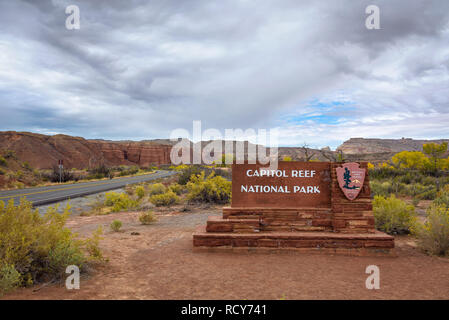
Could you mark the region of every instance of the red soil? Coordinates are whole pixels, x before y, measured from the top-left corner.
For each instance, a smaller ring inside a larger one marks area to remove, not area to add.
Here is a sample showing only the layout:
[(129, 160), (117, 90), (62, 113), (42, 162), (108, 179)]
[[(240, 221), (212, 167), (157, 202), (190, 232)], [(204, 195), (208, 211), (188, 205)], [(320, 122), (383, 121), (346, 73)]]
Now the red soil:
[[(205, 223), (208, 215), (221, 213), (221, 207), (211, 209), (186, 213), (173, 212), (161, 217), (155, 225), (145, 226), (139, 224), (136, 213), (121, 213), (91, 217), (72, 217), (68, 224), (73, 230), (87, 236), (101, 224), (106, 232), (101, 245), (109, 261), (87, 277), (82, 278), (80, 290), (67, 290), (63, 285), (51, 285), (34, 292), (37, 287), (17, 290), (3, 299), (281, 299), (449, 299), (449, 259), (427, 256), (416, 249), (413, 239), (406, 237), (396, 237), (396, 257), (366, 257), (297, 253), (243, 253), (221, 252), (193, 252), (192, 234), (197, 226)], [(380, 268), (380, 290), (369, 290), (365, 288), (366, 266), (375, 264)], [(116, 233), (110, 231), (108, 226), (115, 218), (123, 221), (123, 231)], [(140, 235), (130, 235), (137, 231)]]

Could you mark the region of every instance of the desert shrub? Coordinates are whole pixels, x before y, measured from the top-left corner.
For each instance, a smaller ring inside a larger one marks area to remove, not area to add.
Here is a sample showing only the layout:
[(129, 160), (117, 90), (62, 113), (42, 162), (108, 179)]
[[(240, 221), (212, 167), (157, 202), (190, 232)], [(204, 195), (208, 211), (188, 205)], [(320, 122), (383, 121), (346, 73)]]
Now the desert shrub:
[(0, 265), (0, 296), (14, 289), (20, 285), (21, 281), (21, 276), (19, 272), (15, 269), (14, 265), (11, 265), (4, 263)]
[(416, 223), (413, 229), (413, 233), (417, 236), (419, 247), (429, 254), (439, 255), (443, 256), (449, 254), (449, 209), (444, 206), (440, 206), (432, 205), (427, 212), (427, 218), (425, 223)]
[(111, 173), (111, 169), (102, 164), (97, 167), (91, 168), (88, 170), (89, 174), (87, 178), (90, 179), (101, 179), (107, 177), (111, 177), (112, 171)]
[(414, 207), (397, 198), (393, 194), (389, 198), (378, 196), (374, 196), (373, 206), (373, 210), (376, 226), (377, 229), (390, 234), (400, 234), (409, 233), (411, 228), (415, 222), (416, 217)]
[(166, 193), (160, 194), (156, 194), (150, 197), (150, 202), (155, 205), (158, 206), (170, 206), (179, 203), (180, 201), (179, 197), (173, 192), (171, 191), (167, 191)]
[(189, 165), (183, 164), (177, 166), (175, 166), (177, 167), (173, 166), (168, 167), (171, 168), (176, 171), (180, 172), (184, 170), (189, 168)]
[(32, 172), (33, 176), (36, 178), (40, 179), (42, 176), (40, 171), (36, 169), (33, 169)]
[(85, 250), (88, 254), (88, 261), (91, 262), (100, 262), (108, 260), (104, 258), (101, 250), (99, 246), (99, 243), (102, 238), (101, 236), (103, 232), (101, 225), (93, 234), (90, 238), (85, 239), (83, 242)]
[(31, 168), (30, 164), (26, 161), (22, 163), (22, 165), (25, 169), (30, 170), (31, 170)]
[(401, 191), (403, 195), (409, 195), (414, 197), (425, 192), (429, 190), (429, 188), (423, 185), (418, 183), (413, 183), (415, 184), (404, 184), (404, 185)]
[(437, 194), (437, 191), (435, 187), (432, 187), (427, 190), (419, 194), (418, 195), (419, 198), (425, 200), (434, 200)]
[(433, 203), (436, 206), (442, 206), (446, 208), (449, 208), (449, 185), (447, 186), (445, 186), (445, 188), (439, 192)]
[(391, 178), (402, 175), (408, 172), (404, 169), (397, 169), (393, 167), (387, 166), (380, 166), (382, 167), (377, 167), (371, 170), (370, 169), (369, 176), (370, 174), (370, 179), (384, 179)]
[(15, 175), (17, 179), (19, 179), (23, 178), (24, 173), (20, 170), (18, 170)]
[(370, 183), (371, 193), (372, 191), (373, 196), (380, 196), (387, 197), (393, 192), (393, 188), (391, 182), (385, 181), (386, 182), (381, 182), (373, 180)]
[(139, 167), (135, 166), (132, 167), (128, 169), (128, 174), (130, 175), (135, 174), (139, 172)]
[(113, 232), (118, 232), (122, 226), (122, 222), (119, 220), (114, 220), (110, 225), (111, 230), (115, 231)]
[(0, 156), (0, 165), (5, 166), (7, 165), (7, 161), (4, 157)]
[(105, 194), (105, 198), (104, 205), (109, 206), (107, 207), (112, 207), (112, 212), (118, 212), (124, 210), (131, 209), (137, 207), (138, 203), (134, 200), (130, 198), (127, 194), (121, 193), (109, 192)]
[(135, 191), (135, 188), (134, 187), (130, 185), (126, 185), (124, 189), (127, 194), (131, 196), (134, 195)]
[(11, 150), (5, 150), (3, 153), (4, 158), (9, 159), (17, 159), (15, 152)]
[(48, 268), (53, 274), (57, 275), (61, 278), (64, 276), (66, 267), (70, 265), (82, 266), (84, 262), (85, 258), (84, 253), (76, 246), (69, 242), (58, 242), (53, 248), (49, 250), (48, 255)]
[(183, 190), (183, 186), (177, 183), (175, 183), (171, 184), (168, 188), (169, 190), (178, 195), (180, 195), (181, 194)]
[(145, 190), (143, 186), (137, 186), (135, 189), (136, 194), (139, 199), (142, 199), (145, 195)]
[(25, 184), (21, 182), (14, 182), (13, 184), (14, 188), (18, 189), (22, 189), (25, 188)]
[[(17, 207), (11, 200), (7, 205), (0, 200), (0, 291), (5, 292), (17, 286), (25, 286), (42, 281), (55, 280), (61, 280), (68, 265), (77, 265), (83, 271), (89, 262), (96, 261), (102, 255), (98, 247), (98, 238), (83, 240), (76, 239), (74, 234), (64, 225), (70, 213), (70, 207), (66, 208), (63, 214), (57, 213), (57, 207), (50, 207), (44, 215), (40, 215), (38, 211), (33, 209), (31, 203), (23, 199)], [(99, 254), (91, 255), (93, 247)]]
[(6, 178), (9, 180), (14, 180), (15, 178), (15, 174), (11, 172), (7, 172), (6, 174)]
[(205, 174), (207, 176), (211, 174), (213, 172), (215, 176), (219, 176), (225, 178), (230, 178), (231, 176), (231, 171), (224, 170), (219, 168), (215, 168), (211, 170), (206, 169)]
[(144, 225), (148, 225), (156, 221), (158, 221), (157, 220), (153, 212), (151, 211), (148, 211), (140, 213), (139, 217), (139, 221)]
[[(42, 173), (42, 176), (45, 180), (53, 182), (59, 182), (60, 180), (60, 170), (58, 166), (54, 166), (51, 172), (46, 172)], [(61, 173), (61, 180), (62, 182), (66, 182), (74, 180), (74, 176), (73, 173), (68, 170), (62, 168)]]
[(216, 176), (212, 172), (206, 179), (204, 171), (201, 174), (192, 176), (190, 180), (187, 184), (188, 193), (187, 197), (189, 201), (194, 201), (214, 203), (227, 203), (231, 198), (231, 182), (227, 180), (220, 176)]
[(404, 184), (401, 189), (401, 194), (407, 196), (416, 197), (420, 199), (429, 200), (433, 200), (436, 196), (437, 191), (435, 186), (431, 185), (427, 186), (422, 184), (416, 183), (412, 184), (408, 184), (406, 185)]
[(391, 194), (415, 197), (421, 199), (428, 200), (432, 200), (436, 197), (437, 189), (435, 185), (424, 185), (420, 183), (403, 183), (403, 177), (399, 178), (394, 178), (387, 181), (371, 180), (370, 185), (371, 191), (373, 196), (380, 196), (387, 197), (391, 195)]
[(180, 172), (178, 179), (178, 183), (182, 185), (186, 185), (189, 181), (192, 175), (202, 174), (200, 173), (202, 172), (201, 167), (197, 166), (186, 166), (179, 170), (178, 169), (176, 170)]
[(107, 192), (105, 195), (104, 205), (108, 206), (112, 206), (117, 202), (119, 201), (120, 195), (119, 193), (111, 192)]
[(125, 168), (121, 167), (121, 169), (119, 175), (119, 176), (123, 176), (132, 175), (138, 173), (139, 169), (137, 166), (131, 166), (133, 167)]
[(431, 176), (423, 176), (420, 182), (424, 185), (429, 186), (434, 186), (436, 184), (436, 180), (435, 177)]
[(413, 183), (415, 177), (413, 177), (411, 173), (407, 173), (407, 174), (400, 176), (399, 176), (397, 180), (401, 183), (408, 184)]
[(216, 176), (221, 176), (225, 178), (230, 178), (231, 174), (232, 173), (228, 170), (223, 169), (219, 168), (215, 168), (214, 166), (205, 166), (191, 165), (189, 166), (183, 165), (183, 168), (180, 170), (176, 170), (180, 172), (180, 173), (178, 177), (178, 183), (182, 185), (186, 185), (190, 180), (192, 176), (196, 176), (202, 174), (200, 173), (204, 172), (205, 176), (209, 176), (212, 172)]
[(0, 175), (4, 175), (6, 172), (6, 171), (0, 168)]
[(166, 187), (161, 183), (156, 183), (148, 186), (148, 191), (150, 196), (161, 194), (165, 193), (166, 191)]

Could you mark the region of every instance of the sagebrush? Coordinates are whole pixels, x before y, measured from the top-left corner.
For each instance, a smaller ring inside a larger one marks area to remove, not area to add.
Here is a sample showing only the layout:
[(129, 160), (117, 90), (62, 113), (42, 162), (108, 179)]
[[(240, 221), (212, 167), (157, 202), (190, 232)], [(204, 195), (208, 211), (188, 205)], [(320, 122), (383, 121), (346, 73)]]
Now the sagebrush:
[(111, 207), (112, 212), (117, 212), (125, 210), (132, 209), (136, 208), (138, 205), (138, 201), (132, 199), (128, 194), (124, 193), (121, 193), (109, 192), (105, 194), (105, 198), (104, 205), (110, 207)]
[(388, 198), (381, 196), (375, 196), (373, 202), (373, 211), (375, 219), (376, 228), (390, 234), (405, 234), (409, 233), (416, 220), (416, 216), (414, 206), (408, 204), (392, 195)]
[(413, 232), (416, 236), (418, 240), (418, 244), (421, 249), (430, 254), (444, 256), (449, 254), (449, 208), (444, 206), (432, 205), (427, 211), (427, 215), (425, 223), (421, 223), (417, 222), (413, 228)]
[(115, 220), (110, 224), (110, 229), (111, 227), (112, 231), (117, 232), (121, 229), (122, 225), (122, 222), (119, 220)]
[(153, 212), (151, 211), (147, 211), (140, 213), (139, 217), (139, 221), (144, 225), (148, 225), (153, 223), (157, 220)]
[(224, 204), (229, 202), (231, 198), (231, 182), (220, 176), (216, 176), (213, 172), (205, 179), (205, 173), (204, 171), (199, 174), (191, 176), (190, 180), (187, 184), (187, 191), (188, 189), (187, 199), (191, 201)]
[(150, 196), (155, 195), (162, 194), (166, 192), (166, 188), (164, 184), (160, 183), (156, 183), (154, 184), (150, 184), (148, 187), (148, 192)]
[(150, 202), (154, 204), (156, 206), (169, 206), (180, 203), (180, 199), (174, 192), (170, 191), (166, 192), (161, 194), (156, 194), (150, 197)]
[(168, 188), (169, 190), (178, 195), (180, 195), (184, 189), (185, 188), (181, 185), (177, 183), (175, 183), (171, 184)]
[(63, 214), (57, 213), (57, 207), (50, 207), (45, 214), (41, 215), (37, 209), (33, 209), (31, 202), (22, 199), (19, 205), (15, 206), (12, 200), (6, 205), (0, 200), (0, 295), (20, 286), (26, 286), (45, 281), (61, 280), (65, 274), (65, 270), (68, 265), (77, 265), (82, 272), (90, 262), (99, 261), (103, 259), (98, 243), (100, 238), (101, 229), (97, 230), (93, 237), (88, 239), (77, 239), (70, 229), (65, 227), (65, 223), (70, 213), (70, 207), (66, 208)]

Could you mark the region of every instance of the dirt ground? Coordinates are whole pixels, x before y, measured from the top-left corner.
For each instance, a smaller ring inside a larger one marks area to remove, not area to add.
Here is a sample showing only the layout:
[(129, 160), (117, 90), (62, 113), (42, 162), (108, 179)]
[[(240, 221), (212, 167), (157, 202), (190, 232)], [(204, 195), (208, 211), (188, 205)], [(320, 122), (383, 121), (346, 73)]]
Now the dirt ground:
[[(72, 216), (67, 225), (82, 236), (89, 236), (99, 225), (103, 225), (105, 232), (101, 247), (109, 261), (87, 276), (82, 277), (80, 290), (68, 290), (60, 284), (16, 290), (2, 299), (240, 299), (449, 299), (449, 259), (427, 256), (416, 249), (413, 239), (404, 236), (396, 238), (396, 257), (356, 257), (336, 255), (293, 253), (243, 253), (221, 252), (194, 252), (192, 246), (192, 234), (197, 226), (204, 224), (208, 215), (221, 215), (221, 207), (212, 207), (183, 212), (173, 210), (160, 213), (158, 222), (148, 226), (139, 225), (137, 213), (117, 213), (104, 216)], [(368, 290), (365, 286), (367, 265), (377, 265), (380, 269), (380, 290)], [(112, 232), (109, 228), (110, 221), (120, 219), (123, 223), (122, 232)]]

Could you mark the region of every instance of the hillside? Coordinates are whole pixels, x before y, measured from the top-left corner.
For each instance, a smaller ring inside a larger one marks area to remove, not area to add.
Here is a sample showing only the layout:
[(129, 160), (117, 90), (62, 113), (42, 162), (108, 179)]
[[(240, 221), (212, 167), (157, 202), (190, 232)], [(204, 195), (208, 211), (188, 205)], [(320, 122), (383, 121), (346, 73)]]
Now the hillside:
[(19, 132), (9, 131), (7, 132), (0, 132), (0, 150), (4, 151), (8, 150), (13, 151), (16, 157), (23, 162), (28, 162), (32, 168), (41, 169), (48, 169), (58, 164), (58, 160), (63, 159), (65, 168), (76, 168), (80, 169), (94, 167), (104, 163), (106, 166), (129, 165), (149, 166), (153, 164), (160, 164), (169, 163), (169, 158), (170, 146), (157, 143), (150, 141), (137, 142), (129, 141), (118, 142), (102, 140), (89, 140), (79, 137), (75, 137), (64, 135), (58, 135), (50, 136), (26, 132)]
[[(8, 131), (0, 133), (0, 152), (12, 151), (20, 162), (27, 162), (31, 168), (40, 169), (49, 169), (56, 165), (59, 159), (64, 160), (64, 166), (69, 169), (74, 168), (80, 169), (96, 167), (102, 164), (107, 166), (130, 165), (136, 165), (144, 167), (170, 163), (170, 149), (175, 142), (165, 139), (137, 141), (126, 141), (92, 140), (60, 134), (51, 136), (36, 133)], [(411, 151), (422, 150), (423, 143), (432, 142), (440, 143), (447, 140), (382, 139), (381, 139), (350, 138), (336, 149), (343, 152), (348, 161), (377, 161), (386, 160), (396, 153), (404, 150)], [(295, 160), (305, 160), (306, 152), (304, 148), (298, 147), (279, 147), (279, 158), (283, 159), (286, 155)], [(337, 151), (331, 151), (328, 147), (321, 150), (307, 148), (307, 153), (310, 159), (328, 161), (335, 158)], [(255, 147), (250, 143), (245, 141), (244, 146), (245, 157), (247, 156), (249, 146)], [(200, 145), (204, 146), (211, 141), (202, 141)], [(235, 140), (233, 144), (235, 153)], [(224, 151), (224, 140), (222, 144)]]
[(449, 139), (435, 140), (416, 140), (408, 138), (396, 139), (375, 139), (355, 138), (351, 138), (338, 147), (337, 150), (341, 150), (345, 154), (364, 154), (395, 153), (403, 151), (422, 151), (423, 144), (427, 143), (432, 142), (436, 143), (449, 142)]

